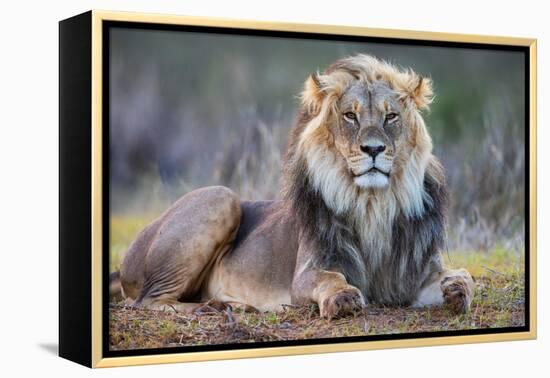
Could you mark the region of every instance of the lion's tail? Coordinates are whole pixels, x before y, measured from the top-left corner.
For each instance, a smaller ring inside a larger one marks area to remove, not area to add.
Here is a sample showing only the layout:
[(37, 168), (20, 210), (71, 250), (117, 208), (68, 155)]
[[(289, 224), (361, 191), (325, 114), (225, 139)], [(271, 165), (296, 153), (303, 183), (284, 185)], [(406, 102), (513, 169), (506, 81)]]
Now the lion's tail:
[(111, 273), (110, 272), (109, 281), (109, 291), (110, 301), (116, 301), (116, 302), (120, 301), (124, 299), (122, 293), (122, 287), (120, 277), (120, 271), (116, 271)]

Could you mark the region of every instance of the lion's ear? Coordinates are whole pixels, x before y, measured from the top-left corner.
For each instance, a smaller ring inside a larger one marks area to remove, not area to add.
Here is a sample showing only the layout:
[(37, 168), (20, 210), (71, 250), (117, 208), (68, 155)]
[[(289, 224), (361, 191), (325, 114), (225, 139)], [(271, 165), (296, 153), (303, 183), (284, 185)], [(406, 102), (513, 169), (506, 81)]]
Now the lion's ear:
[(304, 89), (301, 95), (302, 104), (313, 115), (317, 115), (320, 109), (325, 95), (323, 91), (321, 82), (317, 73), (312, 73), (306, 80), (304, 85)]
[(409, 73), (410, 77), (408, 82), (407, 89), (408, 95), (412, 100), (418, 109), (427, 109), (433, 100), (434, 94), (433, 96), (432, 81), (430, 78), (426, 78), (414, 73)]

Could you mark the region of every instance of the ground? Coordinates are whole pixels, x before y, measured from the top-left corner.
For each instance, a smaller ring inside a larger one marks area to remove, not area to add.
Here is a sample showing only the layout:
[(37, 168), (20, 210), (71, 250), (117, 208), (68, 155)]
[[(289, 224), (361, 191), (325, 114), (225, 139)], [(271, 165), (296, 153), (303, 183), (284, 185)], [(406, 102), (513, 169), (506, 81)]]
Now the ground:
[[(269, 312), (265, 313), (245, 312), (237, 308), (218, 311), (208, 306), (193, 314), (181, 314), (170, 311), (165, 312), (133, 309), (122, 304), (111, 304), (109, 317), (110, 345), (111, 350), (125, 350), (130, 349), (255, 342), (386, 334), (506, 327), (518, 327), (524, 325), (524, 263), (522, 254), (498, 247), (488, 251), (455, 251), (444, 254), (447, 266), (455, 268), (463, 267), (469, 270), (476, 281), (476, 288), (471, 309), (467, 314), (455, 315), (445, 308), (418, 309), (404, 308), (392, 308), (369, 305), (363, 312), (344, 318), (330, 321), (320, 318), (316, 306), (302, 307), (289, 306), (281, 313)], [(126, 222), (121, 228), (116, 217), (112, 222), (111, 269), (116, 269), (122, 252), (134, 233), (134, 228), (139, 228), (144, 221), (137, 221), (133, 224)]]
[(122, 350), (142, 348), (157, 348), (178, 346), (222, 344), (338, 337), (400, 333), (523, 326), (524, 322), (523, 289), (518, 285), (504, 278), (492, 278), (486, 277), (479, 282), (472, 309), (467, 315), (454, 315), (444, 308), (423, 309), (393, 308), (370, 306), (364, 311), (353, 316), (330, 321), (320, 318), (316, 307), (289, 307), (280, 313), (246, 313), (239, 310), (226, 310), (221, 312), (205, 308), (200, 312), (190, 315), (180, 314), (170, 311), (162, 312), (146, 310), (137, 310), (119, 305), (110, 305), (110, 345), (112, 350)]

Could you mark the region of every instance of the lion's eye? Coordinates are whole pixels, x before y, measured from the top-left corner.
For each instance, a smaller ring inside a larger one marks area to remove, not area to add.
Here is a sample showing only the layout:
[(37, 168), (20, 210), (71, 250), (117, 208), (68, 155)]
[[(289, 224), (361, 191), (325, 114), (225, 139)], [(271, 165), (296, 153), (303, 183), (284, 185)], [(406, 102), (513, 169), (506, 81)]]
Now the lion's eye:
[(355, 113), (351, 112), (346, 112), (345, 114), (344, 112), (344, 117), (349, 121), (351, 122), (356, 120), (357, 118)]
[(395, 113), (388, 113), (385, 118), (387, 122), (388, 121), (393, 121), (397, 119), (398, 115)]

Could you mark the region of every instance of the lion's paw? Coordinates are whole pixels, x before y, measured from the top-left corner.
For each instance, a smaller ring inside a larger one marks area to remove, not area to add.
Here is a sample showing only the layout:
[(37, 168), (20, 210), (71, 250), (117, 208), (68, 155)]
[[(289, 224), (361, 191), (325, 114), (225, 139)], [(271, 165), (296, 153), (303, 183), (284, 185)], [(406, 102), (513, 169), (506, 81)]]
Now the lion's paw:
[(338, 291), (327, 298), (321, 303), (320, 310), (320, 315), (325, 318), (330, 319), (339, 317), (354, 313), (363, 309), (366, 305), (362, 294), (357, 288), (351, 287)]
[(441, 287), (446, 305), (455, 313), (460, 314), (468, 312), (473, 296), (474, 283), (469, 273), (465, 272), (465, 274), (447, 277), (441, 282)]

